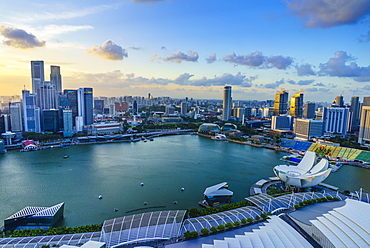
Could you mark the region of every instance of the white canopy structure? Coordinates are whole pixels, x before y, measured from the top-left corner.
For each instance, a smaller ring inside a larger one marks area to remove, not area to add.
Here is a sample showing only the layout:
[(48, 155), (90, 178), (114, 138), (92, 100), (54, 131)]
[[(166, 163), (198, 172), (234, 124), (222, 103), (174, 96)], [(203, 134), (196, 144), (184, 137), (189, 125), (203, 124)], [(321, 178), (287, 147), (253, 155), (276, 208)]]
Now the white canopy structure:
[(316, 164), (316, 153), (311, 151), (307, 151), (305, 155), (297, 166), (282, 165), (278, 165), (274, 167), (274, 172), (286, 185), (293, 186), (298, 188), (307, 187), (311, 187), (316, 185), (320, 183), (328, 177), (331, 171), (329, 164), (327, 159), (321, 159), (319, 163)]
[(205, 195), (209, 197), (220, 196), (232, 196), (233, 194), (233, 192), (229, 190), (228, 189), (228, 183), (226, 182), (224, 182), (219, 184), (211, 186), (205, 189), (204, 194)]

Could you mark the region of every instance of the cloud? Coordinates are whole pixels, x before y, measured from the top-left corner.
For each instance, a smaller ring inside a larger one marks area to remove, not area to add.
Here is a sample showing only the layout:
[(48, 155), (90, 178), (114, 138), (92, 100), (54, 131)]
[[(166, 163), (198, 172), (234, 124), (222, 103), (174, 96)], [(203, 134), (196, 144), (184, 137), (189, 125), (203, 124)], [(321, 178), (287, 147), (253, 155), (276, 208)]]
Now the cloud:
[(167, 49), (164, 45), (163, 47), (162, 45), (161, 50), (167, 50)]
[(206, 59), (207, 63), (210, 63), (208, 64), (215, 62), (217, 60), (216, 53), (214, 53), (207, 58)]
[(271, 56), (267, 58), (266, 59), (265, 63), (268, 68), (270, 68), (274, 67), (278, 69), (282, 69), (284, 70), (288, 67), (293, 63), (293, 58), (287, 56), (283, 56), (279, 55), (280, 56)]
[(315, 86), (318, 86), (325, 87), (325, 84), (324, 84), (320, 82), (321, 83), (317, 83), (313, 85)]
[(302, 64), (304, 65), (297, 66), (297, 72), (298, 76), (304, 76), (311, 75), (315, 75), (315, 73), (312, 68), (313, 66), (309, 64)]
[(297, 85), (308, 85), (312, 84), (315, 80), (301, 80), (297, 82)]
[(195, 79), (191, 80), (194, 75), (187, 73), (180, 74), (175, 80), (163, 78), (147, 78), (139, 76), (135, 76), (134, 74), (125, 74), (118, 70), (109, 72), (103, 73), (75, 73), (69, 80), (75, 82), (84, 83), (88, 83), (93, 86), (102, 86), (118, 87), (120, 88), (129, 86), (146, 85), (166, 85), (170, 84), (179, 85), (183, 86), (183, 85), (200, 87), (209, 86), (216, 86), (233, 85), (247, 88), (252, 86), (252, 82), (257, 79), (257, 76), (247, 77), (241, 74), (240, 72), (234, 75), (227, 73), (211, 78), (203, 77), (199, 79)]
[(216, 86), (233, 85), (243, 87), (250, 87), (252, 86), (252, 82), (257, 79), (257, 76), (253, 76), (248, 78), (240, 73), (239, 71), (238, 73), (234, 75), (227, 73), (225, 73), (219, 76), (209, 79), (205, 77), (195, 80), (192, 81), (192, 85), (199, 86)]
[(279, 55), (277, 56), (273, 56), (267, 57), (262, 54), (262, 52), (256, 51), (257, 52), (250, 53), (246, 55), (236, 55), (235, 53), (231, 53), (222, 59), (224, 60), (224, 61), (236, 64), (250, 66), (250, 67), (267, 68), (272, 68), (274, 67), (278, 69), (284, 69), (284, 70), (290, 66), (293, 62), (293, 58), (286, 56)]
[(305, 92), (314, 92), (329, 93), (330, 91), (330, 89), (326, 88), (309, 88), (305, 89)]
[(359, 41), (362, 42), (370, 42), (370, 30), (367, 34), (363, 35), (360, 36)]
[(261, 85), (261, 87), (271, 89), (275, 89), (279, 88), (280, 85), (285, 83), (285, 80), (283, 79), (280, 80), (275, 82), (276, 83), (271, 83), (263, 85)]
[(32, 13), (33, 12), (21, 13), (14, 13), (14, 17), (17, 21), (30, 22), (35, 22), (51, 20), (61, 20), (77, 18), (101, 12), (118, 7), (118, 6), (122, 4), (113, 4), (109, 5), (102, 5), (90, 7), (79, 9), (67, 11), (64, 11), (56, 10), (55, 13), (49, 12), (40, 11)]
[(152, 56), (151, 60), (157, 59), (165, 61), (168, 61), (177, 63), (181, 63), (182, 61), (186, 61), (197, 62), (199, 57), (198, 52), (188, 51), (188, 54), (178, 51), (177, 53), (171, 54), (167, 57), (163, 58), (159, 57), (155, 54)]
[(285, 82), (293, 85), (294, 85), (297, 83), (293, 80), (288, 80)]
[(235, 53), (231, 53), (228, 55), (223, 59), (224, 61), (236, 64), (242, 65), (246, 65), (252, 67), (258, 67), (262, 65), (265, 59), (261, 52), (254, 52), (246, 55), (237, 56)]
[(370, 85), (366, 85), (361, 89), (366, 90), (370, 90)]
[(0, 34), (6, 38), (3, 42), (4, 45), (11, 46), (11, 47), (25, 49), (39, 47), (44, 47), (45, 45), (45, 41), (42, 41), (36, 38), (33, 34), (29, 33), (22, 29), (12, 28), (10, 27), (0, 26)]
[(322, 76), (344, 77), (348, 77), (352, 78), (356, 81), (361, 82), (365, 82), (370, 81), (370, 66), (366, 67), (360, 67), (354, 62), (355, 58), (343, 51), (336, 51), (334, 57), (329, 59), (329, 61), (323, 64), (320, 64), (319, 69), (320, 67), (319, 75)]
[(287, 6), (292, 9), (297, 16), (301, 18), (305, 21), (305, 26), (311, 28), (315, 28), (319, 27), (324, 28), (330, 28), (330, 27), (356, 23), (359, 20), (365, 16), (370, 13), (370, 0), (358, 0), (354, 1), (342, 0), (286, 0)]
[(116, 44), (112, 41), (110, 40), (106, 40), (101, 46), (95, 45), (91, 47), (92, 48), (85, 50), (90, 54), (97, 55), (105, 59), (110, 60), (123, 60), (123, 57), (128, 57), (128, 55), (125, 49), (124, 49), (120, 46)]
[(180, 75), (173, 81), (177, 84), (182, 84), (180, 85), (189, 84), (189, 79), (194, 76), (194, 75), (187, 73), (185, 73)]
[(130, 49), (137, 50), (143, 50), (143, 48), (141, 47), (129, 47)]

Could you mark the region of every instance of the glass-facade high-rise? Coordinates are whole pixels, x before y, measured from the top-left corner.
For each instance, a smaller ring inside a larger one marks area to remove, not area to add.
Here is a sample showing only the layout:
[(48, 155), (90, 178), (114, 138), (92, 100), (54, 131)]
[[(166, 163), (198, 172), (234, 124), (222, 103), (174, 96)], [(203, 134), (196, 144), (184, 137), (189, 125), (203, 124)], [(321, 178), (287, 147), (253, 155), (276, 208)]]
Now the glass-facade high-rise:
[(56, 133), (58, 130), (59, 132), (59, 125), (58, 110), (56, 109), (45, 109), (47, 110), (43, 110), (42, 118), (43, 120), (43, 131), (45, 132)]
[(360, 106), (359, 97), (355, 96), (354, 95), (351, 99), (351, 103), (349, 111), (350, 113), (350, 130), (351, 132), (360, 130), (359, 129), (360, 115)]
[(23, 106), (23, 113), (24, 119), (23, 117), (24, 125), (24, 131), (27, 132), (34, 132), (39, 133), (41, 132), (40, 119), (40, 109), (37, 107), (36, 102), (36, 95), (34, 94), (29, 94), (31, 93), (27, 90), (23, 90), (22, 92)]
[(78, 115), (78, 101), (77, 90), (64, 89), (64, 96), (65, 94), (69, 101), (69, 106), (72, 112), (72, 118), (73, 126), (75, 126), (75, 120)]
[(57, 103), (56, 99), (55, 86), (52, 82), (46, 81), (42, 81), (44, 82), (39, 83), (36, 89), (36, 93), (37, 105), (41, 110), (50, 109), (55, 109), (57, 108), (56, 103)]
[(35, 95), (38, 84), (42, 83), (44, 80), (44, 61), (31, 61), (31, 69), (32, 87), (32, 93)]
[(60, 94), (62, 91), (62, 81), (60, 71), (60, 66), (55, 66), (53, 65), (50, 67), (51, 71), (50, 76), (50, 80), (55, 86), (55, 90), (57, 94)]
[(231, 116), (232, 106), (232, 102), (231, 91), (232, 87), (230, 86), (226, 86), (224, 87), (223, 102), (223, 112), (222, 119), (223, 121), (227, 121), (229, 120)]
[(93, 89), (91, 88), (79, 88), (77, 93), (78, 101), (78, 116), (84, 117), (83, 118), (83, 125), (89, 125), (93, 123)]
[(304, 113), (303, 117), (307, 119), (313, 119), (315, 116), (315, 103), (310, 102), (306, 102), (308, 103), (305, 103), (304, 108)]
[(274, 115), (278, 115), (285, 114), (287, 113), (288, 103), (288, 93), (286, 90), (282, 89), (282, 90), (277, 92), (275, 96), (274, 109)]
[(291, 96), (290, 107), (290, 115), (294, 117), (301, 118), (303, 114), (303, 93), (301, 92), (297, 92), (292, 98)]
[(23, 131), (22, 116), (22, 103), (20, 102), (13, 102), (15, 103), (10, 103), (9, 109), (10, 111), (11, 129), (12, 132), (21, 132)]

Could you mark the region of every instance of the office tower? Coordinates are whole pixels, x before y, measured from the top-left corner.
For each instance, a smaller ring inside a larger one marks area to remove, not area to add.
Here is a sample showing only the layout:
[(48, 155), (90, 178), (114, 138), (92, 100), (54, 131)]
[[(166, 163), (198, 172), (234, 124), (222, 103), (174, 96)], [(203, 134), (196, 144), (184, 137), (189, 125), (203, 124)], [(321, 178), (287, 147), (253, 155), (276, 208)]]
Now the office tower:
[(363, 100), (363, 104), (361, 105), (366, 106), (370, 106), (370, 97), (364, 97)]
[(361, 117), (360, 121), (359, 132), (358, 143), (362, 144), (363, 145), (369, 145), (370, 143), (370, 106), (363, 106), (362, 109)]
[(310, 140), (315, 137), (317, 138), (323, 136), (323, 122), (322, 120), (302, 119), (295, 119), (294, 129), (294, 133), (295, 133), (297, 138), (306, 140)]
[(135, 100), (133, 101), (132, 112), (134, 116), (135, 114), (135, 117), (138, 113), (138, 105), (137, 100)]
[(338, 106), (339, 107), (344, 107), (344, 100), (342, 94), (341, 96), (337, 96), (335, 100), (335, 102)]
[(291, 116), (299, 118), (302, 117), (303, 111), (303, 94), (300, 90), (300, 92), (297, 92), (292, 98), (291, 96), (290, 107), (290, 114)]
[(122, 111), (121, 104), (120, 102), (116, 102), (114, 103), (115, 107), (115, 111), (120, 112)]
[(324, 132), (333, 134), (336, 133), (340, 133), (344, 137), (346, 136), (348, 128), (348, 123), (349, 109), (347, 108), (331, 106), (332, 107), (328, 107), (324, 108), (323, 118), (324, 124)]
[(78, 116), (81, 116), (83, 119), (83, 125), (89, 125), (93, 123), (93, 89), (91, 88), (79, 88), (78, 91), (77, 95), (78, 99)]
[(63, 136), (66, 137), (72, 137), (73, 135), (73, 125), (72, 110), (70, 109), (64, 109), (62, 110), (63, 122)]
[(360, 106), (359, 97), (355, 96), (354, 95), (351, 99), (351, 102), (349, 111), (350, 115), (350, 119), (349, 124), (350, 122), (350, 127), (349, 129), (351, 132), (360, 130), (359, 129), (359, 122)]
[(21, 132), (23, 131), (22, 116), (22, 103), (20, 102), (9, 103), (9, 109), (11, 125), (11, 131), (14, 132)]
[(113, 117), (113, 115), (114, 117), (116, 113), (115, 104), (110, 104), (109, 107), (109, 115)]
[(94, 113), (97, 114), (102, 114), (103, 112), (104, 104), (104, 100), (94, 100)]
[(3, 114), (1, 115), (0, 116), (0, 134), (3, 133), (4, 133), (11, 130), (10, 117), (11, 116), (7, 114)]
[(181, 116), (183, 117), (187, 116), (187, 102), (181, 102)]
[(59, 123), (58, 110), (56, 109), (46, 109), (41, 112), (43, 112), (42, 116), (43, 122), (43, 131), (47, 133), (55, 133), (59, 131)]
[(175, 113), (175, 108), (171, 106), (166, 106), (165, 109), (165, 113), (166, 115), (170, 115)]
[(37, 107), (36, 102), (36, 95), (34, 94), (29, 94), (31, 93), (27, 90), (23, 90), (22, 93), (22, 97), (23, 101), (22, 103), (23, 107), (23, 111), (24, 131), (27, 132), (34, 132), (39, 133), (41, 132), (40, 119), (40, 109)]
[(224, 87), (223, 102), (223, 112), (222, 119), (223, 121), (227, 121), (229, 120), (231, 116), (232, 104), (231, 90), (231, 86), (226, 86)]
[(55, 86), (54, 84), (48, 81), (44, 81), (40, 83), (39, 83), (36, 88), (36, 93), (37, 105), (40, 109), (41, 111), (45, 109), (55, 109), (57, 108), (56, 103), (57, 103), (56, 99)]
[(73, 126), (75, 126), (75, 119), (78, 115), (78, 97), (77, 90), (64, 89), (64, 95), (66, 95), (70, 103), (69, 107), (72, 111), (72, 118)]
[(123, 111), (127, 111), (129, 108), (129, 104), (126, 102), (122, 102), (121, 105), (121, 110)]
[(272, 116), (271, 121), (271, 129), (288, 130), (292, 130), (293, 125), (293, 120), (294, 118), (290, 116)]
[(43, 82), (44, 80), (44, 61), (31, 61), (31, 68), (32, 86), (32, 93), (35, 94), (36, 92), (37, 85)]
[(58, 94), (62, 93), (62, 81), (60, 71), (60, 66), (56, 66), (52, 65), (50, 68), (51, 70), (50, 77), (50, 81), (55, 85), (56, 93)]
[(303, 117), (307, 119), (313, 119), (315, 116), (315, 103), (307, 102), (306, 104), (305, 102), (304, 108), (304, 112)]
[(274, 108), (274, 115), (280, 115), (285, 114), (287, 113), (288, 101), (288, 93), (285, 89), (281, 89), (283, 90), (277, 92), (275, 97)]

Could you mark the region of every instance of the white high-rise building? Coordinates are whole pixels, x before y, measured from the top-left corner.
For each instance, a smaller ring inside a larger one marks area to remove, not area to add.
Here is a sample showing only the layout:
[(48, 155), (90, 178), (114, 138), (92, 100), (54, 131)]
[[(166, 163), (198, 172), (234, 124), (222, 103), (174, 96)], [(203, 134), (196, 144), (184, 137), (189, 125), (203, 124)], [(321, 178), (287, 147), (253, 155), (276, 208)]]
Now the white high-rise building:
[(222, 119), (223, 121), (227, 121), (229, 120), (231, 116), (232, 106), (231, 87), (232, 86), (226, 86), (224, 87), (223, 104), (223, 112)]
[(321, 137), (323, 134), (323, 122), (322, 120), (302, 119), (295, 119), (294, 128), (294, 134), (295, 132), (297, 138), (305, 140), (310, 140), (314, 137)]
[(40, 111), (47, 109), (57, 109), (56, 102), (56, 95), (55, 86), (52, 82), (46, 81), (44, 81), (37, 84), (36, 90), (37, 106), (42, 110)]
[(348, 128), (349, 110), (348, 108), (340, 107), (326, 107), (328, 108), (324, 108), (323, 118), (324, 124), (324, 133), (332, 133), (330, 134), (338, 133), (342, 134), (343, 137), (345, 137), (347, 133)]
[(51, 71), (50, 76), (50, 80), (55, 86), (55, 90), (57, 94), (59, 94), (63, 91), (62, 88), (62, 81), (60, 71), (60, 66), (56, 66), (52, 65), (50, 68)]
[(35, 95), (38, 84), (42, 83), (44, 80), (44, 61), (31, 61), (31, 68), (32, 86), (32, 93)]

